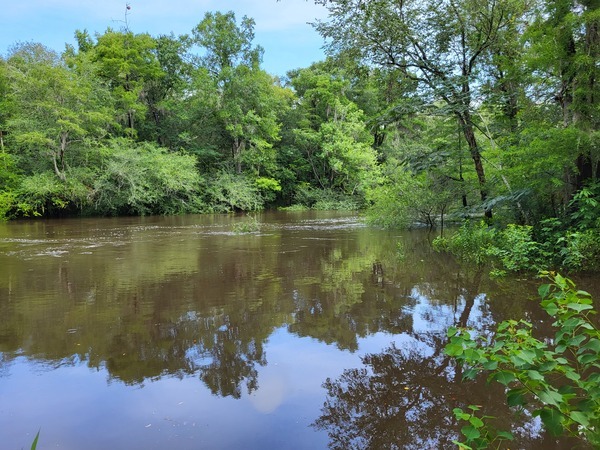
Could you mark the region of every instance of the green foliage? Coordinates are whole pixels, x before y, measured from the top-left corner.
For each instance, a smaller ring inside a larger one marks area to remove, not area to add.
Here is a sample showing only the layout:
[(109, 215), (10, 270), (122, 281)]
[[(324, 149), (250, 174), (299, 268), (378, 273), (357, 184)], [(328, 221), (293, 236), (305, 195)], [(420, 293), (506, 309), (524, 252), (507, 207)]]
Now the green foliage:
[(263, 49), (259, 47), (252, 47), (252, 41), (254, 37), (254, 20), (245, 16), (238, 27), (234, 12), (230, 11), (226, 13), (216, 12), (207, 12), (201, 22), (194, 28), (193, 32), (195, 43), (206, 49), (206, 53), (201, 59), (202, 64), (217, 73), (226, 68), (241, 64), (252, 66), (259, 64)]
[(574, 231), (568, 230), (556, 240), (556, 247), (558, 250), (559, 263), (561, 267), (577, 271), (591, 271), (600, 269), (600, 228), (595, 228), (582, 231)]
[(17, 174), (17, 168), (12, 155), (2, 152), (4, 153), (0, 153), (0, 221), (10, 218), (14, 210), (16, 199), (16, 195), (15, 190), (20, 182), (20, 178)]
[(31, 44), (23, 44), (14, 50), (8, 61), (11, 85), (10, 96), (18, 114), (13, 115), (7, 122), (9, 136), (13, 135), (13, 146), (21, 152), (31, 163), (38, 164), (40, 160), (47, 162), (39, 169), (34, 166), (37, 172), (53, 169), (59, 179), (66, 181), (69, 164), (72, 160), (71, 151), (80, 151), (92, 142), (105, 136), (112, 120), (110, 113), (111, 99), (100, 81), (82, 68), (81, 72), (70, 70), (56, 54), (45, 48)]
[(0, 191), (0, 221), (6, 220), (6, 219), (10, 218), (10, 212), (14, 209), (15, 201), (15, 193), (8, 191)]
[(148, 33), (136, 34), (129, 31), (115, 31), (109, 28), (104, 34), (98, 36), (96, 44), (86, 52), (79, 55), (79, 62), (88, 59), (95, 64), (96, 74), (110, 87), (116, 108), (116, 118), (123, 128), (126, 136), (133, 137), (137, 136), (138, 121), (142, 121), (149, 107), (149, 93), (151, 85), (160, 81), (165, 76), (156, 55), (157, 43)]
[(323, 64), (315, 64), (308, 68), (292, 73), (291, 84), (302, 98), (296, 110), (298, 114), (291, 136), (292, 145), (299, 151), (305, 161), (303, 180), (323, 190), (332, 190), (350, 196), (364, 197), (367, 191), (379, 181), (379, 167), (377, 163), (377, 155), (373, 147), (373, 138), (366, 126), (364, 113), (351, 101), (346, 97), (344, 90), (348, 84), (336, 71), (326, 71)]
[(416, 225), (423, 225), (434, 228), (442, 216), (446, 213), (451, 201), (450, 192), (440, 191), (436, 185), (436, 180), (426, 172), (416, 173), (401, 165), (395, 169), (394, 173), (382, 184), (371, 189), (368, 194), (371, 204), (367, 211), (367, 218), (371, 223), (388, 228), (409, 228)]
[(595, 227), (600, 229), (600, 182), (596, 181), (578, 191), (573, 197), (569, 204), (572, 211), (570, 218), (577, 229), (584, 230)]
[[(255, 22), (247, 16), (238, 21), (233, 13), (208, 12), (188, 36), (160, 35), (109, 29), (92, 37), (87, 31), (76, 31), (77, 50), (71, 45), (60, 55), (37, 43), (17, 44), (0, 61), (0, 217), (41, 214), (146, 214), (162, 212), (255, 210), (278, 204), (324, 209), (354, 209), (370, 206), (367, 216), (372, 223), (385, 227), (438, 226), (444, 219), (485, 208), (488, 219), (493, 205), (497, 223), (535, 224), (532, 240), (530, 230), (516, 226), (496, 233), (493, 246), (466, 251), (466, 235), (456, 245), (459, 253), (478, 264), (489, 261), (495, 274), (549, 266), (589, 271), (600, 266), (599, 196), (597, 159), (600, 145), (597, 86), (598, 10), (596, 3), (503, 1), (493, 3), (464, 0), (442, 5), (435, 1), (383, 2), (320, 0), (333, 14), (315, 27), (328, 38), (330, 58), (290, 72), (284, 79), (273, 77), (260, 68), (263, 49), (253, 43)], [(142, 143), (157, 144), (172, 152), (161, 156), (109, 151), (114, 137), (123, 135)], [(195, 155), (196, 170), (206, 179), (200, 197), (187, 159), (181, 184), (164, 180), (173, 170), (171, 154)], [(541, 239), (543, 219), (558, 218), (562, 225)], [(51, 170), (64, 185), (48, 180)]]
[(39, 439), (40, 431), (38, 431), (34, 439), (30, 448), (32, 450), (36, 450), (37, 448), (38, 441)]
[(280, 183), (276, 180), (272, 178), (264, 177), (258, 177), (255, 181), (257, 187), (261, 193), (261, 194), (267, 203), (274, 201), (278, 192), (282, 190)]
[(468, 408), (471, 411), (467, 412), (460, 408), (454, 408), (453, 412), (457, 420), (467, 422), (461, 429), (461, 433), (464, 437), (465, 442), (453, 441), (460, 449), (465, 450), (480, 449), (487, 448), (491, 446), (498, 448), (502, 441), (512, 441), (514, 438), (511, 432), (499, 431), (495, 429), (486, 422), (494, 417), (489, 416), (483, 416), (479, 417), (476, 412), (480, 410), (480, 407), (475, 405), (469, 405)]
[(355, 197), (341, 193), (331, 189), (321, 189), (315, 188), (307, 184), (302, 184), (296, 189), (295, 196), (295, 205), (302, 205), (308, 208), (318, 210), (343, 210), (352, 211), (361, 209), (361, 205), (357, 201)]
[(221, 171), (212, 179), (206, 182), (206, 187), (204, 192), (204, 196), (212, 212), (254, 211), (262, 210), (264, 206), (264, 199), (256, 183), (247, 176), (240, 173), (240, 175), (225, 171)]
[[(468, 330), (451, 327), (448, 331), (449, 342), (445, 349), (446, 354), (455, 358), (465, 368), (463, 377), (468, 380), (480, 373), (488, 373), (488, 381), (496, 381), (506, 386), (508, 406), (531, 409), (534, 416), (539, 416), (546, 429), (554, 436), (565, 434), (586, 440), (595, 446), (600, 444), (600, 332), (592, 319), (595, 312), (591, 295), (577, 289), (572, 281), (557, 274), (545, 272), (551, 283), (540, 286), (541, 306), (554, 320), (555, 335), (551, 341), (540, 340), (533, 336), (533, 325), (523, 320), (508, 320), (499, 324), (493, 340), (488, 342), (475, 338)], [(473, 442), (476, 433), (466, 436)]]
[(18, 185), (19, 181), (19, 177), (17, 173), (18, 169), (15, 162), (15, 158), (10, 154), (3, 152), (0, 155), (0, 190), (9, 190), (13, 189)]
[(561, 268), (566, 270), (581, 271), (592, 271), (600, 269), (600, 229), (596, 227), (586, 229), (582, 227), (568, 228), (560, 219), (552, 218), (540, 222), (535, 232), (542, 257), (548, 262), (548, 266)]
[(434, 248), (439, 251), (449, 251), (462, 261), (479, 266), (490, 264), (494, 275), (499, 276), (506, 272), (536, 271), (556, 267), (577, 271), (599, 269), (600, 245), (600, 233), (597, 228), (581, 231), (563, 230), (559, 220), (548, 220), (541, 223), (536, 234), (532, 226), (509, 224), (506, 228), (499, 230), (488, 226), (483, 222), (476, 224), (467, 222), (454, 234), (449, 237), (439, 237), (434, 240)]
[(497, 233), (495, 229), (491, 228), (483, 221), (476, 222), (466, 221), (455, 234), (448, 238), (440, 237), (436, 238), (433, 243), (434, 248), (438, 251), (447, 251), (451, 253), (461, 260), (477, 266), (482, 266), (490, 261), (490, 256), (499, 250), (495, 245), (496, 241)]
[(261, 230), (261, 224), (257, 217), (249, 215), (245, 220), (238, 222), (234, 223), (232, 227), (234, 232), (239, 234), (244, 233), (255, 233)]
[(92, 176), (91, 172), (85, 169), (74, 169), (69, 172), (69, 176), (64, 182), (57, 178), (55, 173), (48, 171), (24, 177), (19, 187), (15, 192), (15, 202), (16, 216), (34, 216), (67, 214), (83, 208), (88, 205), (90, 200)]
[(370, 191), (369, 198), (372, 203), (366, 211), (366, 216), (369, 223), (386, 228), (398, 228), (403, 229), (410, 228), (412, 221), (408, 203), (404, 201), (397, 194), (395, 186), (387, 185), (381, 185)]
[(495, 245), (489, 249), (489, 254), (496, 257), (500, 260), (502, 267), (507, 270), (514, 272), (530, 270), (534, 269), (538, 263), (538, 253), (539, 244), (532, 239), (532, 226), (522, 226), (513, 224), (509, 224), (507, 227), (499, 232), (495, 241)]
[(195, 166), (196, 160), (193, 156), (171, 153), (151, 143), (136, 144), (125, 139), (117, 139), (110, 142), (110, 146), (104, 149), (105, 154), (102, 170), (93, 184), (93, 200), (95, 210), (104, 214), (114, 215), (119, 214), (177, 214), (187, 212), (196, 212), (201, 206), (197, 200), (200, 183), (200, 178)]

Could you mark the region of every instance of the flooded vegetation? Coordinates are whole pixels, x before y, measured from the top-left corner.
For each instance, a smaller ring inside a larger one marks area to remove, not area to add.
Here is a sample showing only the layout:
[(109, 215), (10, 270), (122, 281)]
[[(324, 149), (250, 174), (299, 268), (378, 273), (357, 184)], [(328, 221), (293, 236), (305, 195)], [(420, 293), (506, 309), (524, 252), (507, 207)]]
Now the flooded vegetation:
[[(459, 267), (450, 257), (432, 251), (427, 231), (393, 232), (367, 227), (357, 216), (322, 212), (259, 214), (260, 228), (251, 232), (235, 231), (247, 217), (231, 215), (28, 221), (0, 224), (0, 428), (4, 448), (27, 448), (40, 428), (40, 448), (252, 449), (387, 448), (409, 449), (452, 448), (460, 428), (451, 411), (475, 403), (518, 437), (514, 448), (533, 449), (573, 448), (573, 443), (558, 441), (544, 434), (538, 421), (524, 414), (517, 417), (506, 405), (501, 385), (487, 385), (484, 379), (462, 384), (460, 371), (443, 351), (448, 326), (470, 326), (485, 334), (501, 320), (512, 317), (532, 321), (540, 335), (549, 334), (550, 322), (535, 302), (538, 280), (522, 278), (493, 281), (484, 273)], [(594, 293), (594, 282), (583, 279), (580, 287)]]

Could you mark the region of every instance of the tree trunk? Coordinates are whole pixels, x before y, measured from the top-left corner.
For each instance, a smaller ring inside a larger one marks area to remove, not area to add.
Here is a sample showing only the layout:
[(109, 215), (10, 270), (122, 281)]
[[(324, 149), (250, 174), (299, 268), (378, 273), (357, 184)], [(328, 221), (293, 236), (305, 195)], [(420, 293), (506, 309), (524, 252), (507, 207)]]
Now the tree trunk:
[(63, 172), (59, 169), (57, 160), (57, 156), (55, 152), (53, 152), (52, 155), (52, 160), (55, 173), (60, 180), (64, 182), (66, 179), (64, 172)]
[(233, 158), (235, 166), (236, 173), (241, 175), (242, 171), (242, 165), (241, 156), (243, 151), (245, 147), (245, 141), (242, 139), (234, 138), (232, 149), (233, 153)]
[[(480, 152), (475, 135), (472, 121), (468, 112), (462, 112), (464, 113), (456, 112), (458, 118), (474, 164), (480, 188), (480, 196), (483, 203), (487, 200), (488, 195), (487, 193), (486, 180)], [(485, 213), (485, 218), (492, 219), (492, 209), (486, 206)]]

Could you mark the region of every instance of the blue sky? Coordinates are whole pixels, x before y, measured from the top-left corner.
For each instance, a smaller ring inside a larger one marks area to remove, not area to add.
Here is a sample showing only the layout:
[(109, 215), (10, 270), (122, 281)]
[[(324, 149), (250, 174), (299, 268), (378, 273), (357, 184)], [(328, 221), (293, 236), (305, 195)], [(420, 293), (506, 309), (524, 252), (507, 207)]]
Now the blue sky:
[(117, 29), (124, 26), (126, 3), (131, 6), (127, 19), (130, 30), (136, 33), (147, 32), (154, 36), (173, 33), (177, 35), (188, 33), (199, 23), (208, 11), (234, 11), (239, 22), (244, 14), (255, 19), (255, 44), (259, 44), (265, 48), (263, 68), (274, 75), (284, 75), (287, 70), (300, 67), (307, 67), (312, 62), (324, 59), (323, 40), (308, 23), (318, 18), (326, 18), (326, 9), (310, 0), (202, 0), (84, 0), (3, 0), (0, 8), (2, 19), (0, 30), (0, 54), (4, 55), (13, 44), (20, 42), (40, 42), (57, 51), (62, 51), (67, 43), (74, 44), (74, 32), (78, 29), (87, 29), (91, 34), (104, 32), (108, 26)]

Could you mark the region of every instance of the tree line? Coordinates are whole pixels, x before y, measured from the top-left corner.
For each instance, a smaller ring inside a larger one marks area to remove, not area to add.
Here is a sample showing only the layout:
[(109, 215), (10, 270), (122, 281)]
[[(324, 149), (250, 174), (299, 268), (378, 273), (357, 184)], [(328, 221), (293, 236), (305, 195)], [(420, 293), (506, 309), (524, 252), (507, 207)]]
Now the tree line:
[(488, 221), (587, 230), (598, 227), (600, 165), (598, 155), (598, 55), (600, 48), (600, 0), (484, 0), (404, 1), (317, 0), (329, 10), (329, 18), (314, 24), (326, 41), (327, 59), (289, 72), (280, 79), (261, 69), (262, 48), (254, 44), (254, 21), (246, 16), (238, 22), (233, 13), (208, 13), (190, 33), (182, 36), (137, 34), (125, 28), (91, 36), (87, 31), (75, 31), (76, 43), (58, 54), (37, 43), (15, 44), (0, 61), (0, 215), (7, 217), (95, 214), (103, 215), (246, 211), (272, 207), (365, 209), (373, 222), (386, 226), (436, 225), (449, 216), (481, 215)]
[(364, 114), (347, 96), (348, 80), (320, 64), (293, 72), (284, 82), (261, 69), (262, 48), (253, 44), (254, 20), (245, 17), (238, 23), (233, 13), (208, 13), (189, 35), (153, 37), (144, 33), (109, 29), (93, 37), (86, 31), (75, 32), (77, 47), (68, 45), (61, 55), (37, 43), (16, 43), (0, 61), (0, 139), (2, 163), (0, 167), (0, 213), (6, 217), (94, 214), (105, 215), (248, 211), (274, 206), (304, 205), (310, 207), (321, 201), (323, 208), (342, 202), (358, 206), (377, 172), (377, 159)]

